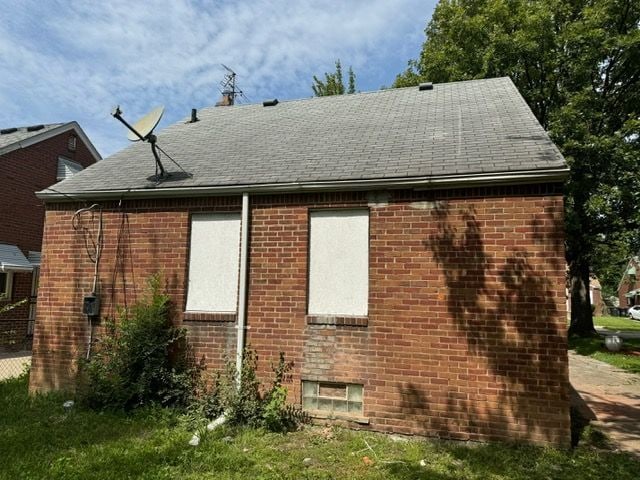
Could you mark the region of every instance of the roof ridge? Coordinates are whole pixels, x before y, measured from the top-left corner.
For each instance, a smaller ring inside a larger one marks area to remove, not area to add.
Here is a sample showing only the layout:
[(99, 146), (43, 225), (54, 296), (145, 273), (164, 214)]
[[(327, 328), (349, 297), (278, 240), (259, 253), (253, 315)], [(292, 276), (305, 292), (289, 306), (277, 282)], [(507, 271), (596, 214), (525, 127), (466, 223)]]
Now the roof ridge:
[(42, 125), (44, 129), (45, 128), (54, 127), (60, 126), (71, 122), (55, 122), (57, 123), (42, 124), (36, 123), (29, 125), (25, 125), (17, 127), (5, 127), (0, 130), (4, 130), (13, 129), (22, 130), (27, 129), (35, 126), (39, 126)]
[[(403, 87), (390, 87), (366, 91), (360, 91), (349, 94), (348, 93), (337, 95), (315, 96), (278, 100), (278, 105), (298, 102), (319, 101), (339, 101), (348, 98), (355, 98), (361, 96), (399, 92), (418, 88), (418, 85)], [(511, 78), (506, 76), (488, 78), (461, 80), (451, 82), (433, 83), (434, 88), (438, 87), (469, 83), (491, 82), (508, 80), (513, 85)], [(218, 111), (222, 109), (226, 110), (253, 107), (263, 107), (262, 100), (254, 103), (238, 104), (227, 106), (219, 106), (211, 105), (199, 108), (198, 113), (206, 113), (210, 111)], [(182, 119), (175, 123), (183, 123)], [(184, 118), (190, 120), (190, 115)]]

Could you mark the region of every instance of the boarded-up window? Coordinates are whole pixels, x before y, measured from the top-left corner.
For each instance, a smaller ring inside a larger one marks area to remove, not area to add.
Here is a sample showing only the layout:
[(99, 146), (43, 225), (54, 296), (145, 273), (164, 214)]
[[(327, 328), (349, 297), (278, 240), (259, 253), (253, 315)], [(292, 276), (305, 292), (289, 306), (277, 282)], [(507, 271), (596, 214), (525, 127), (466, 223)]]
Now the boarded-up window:
[(233, 213), (209, 214), (193, 214), (191, 224), (191, 237), (189, 271), (187, 302), (186, 309), (190, 311), (223, 312), (236, 312), (237, 308), (239, 262), (240, 215)]
[(367, 210), (333, 210), (310, 212), (309, 289), (308, 312), (312, 315), (340, 315), (363, 316), (368, 314), (368, 292), (369, 214)]

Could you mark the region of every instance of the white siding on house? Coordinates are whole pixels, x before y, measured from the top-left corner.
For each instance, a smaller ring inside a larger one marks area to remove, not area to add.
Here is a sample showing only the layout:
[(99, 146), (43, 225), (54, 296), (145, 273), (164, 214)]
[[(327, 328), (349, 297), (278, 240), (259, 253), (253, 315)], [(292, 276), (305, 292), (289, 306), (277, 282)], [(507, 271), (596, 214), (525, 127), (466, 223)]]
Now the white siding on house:
[(57, 180), (63, 180), (69, 178), (75, 174), (83, 170), (83, 166), (78, 163), (63, 157), (59, 157), (57, 167)]
[(314, 315), (332, 315), (363, 316), (368, 314), (369, 246), (369, 212), (365, 210), (329, 210), (311, 212), (310, 217), (309, 285), (308, 313)]
[(221, 312), (236, 312), (237, 308), (239, 264), (240, 220), (240, 214), (230, 213), (192, 214), (189, 271), (186, 311)]

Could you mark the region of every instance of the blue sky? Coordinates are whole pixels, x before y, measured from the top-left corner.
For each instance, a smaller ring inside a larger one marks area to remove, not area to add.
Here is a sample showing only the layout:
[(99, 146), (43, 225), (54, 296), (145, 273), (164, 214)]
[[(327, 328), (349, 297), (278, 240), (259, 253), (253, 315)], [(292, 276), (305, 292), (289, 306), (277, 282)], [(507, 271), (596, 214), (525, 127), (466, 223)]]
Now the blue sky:
[(71, 1), (41, 0), (4, 0), (0, 27), (0, 128), (77, 120), (104, 157), (127, 146), (125, 129), (110, 116), (111, 108), (119, 103), (126, 118), (133, 121), (161, 103), (166, 109), (160, 128), (188, 116), (191, 109), (213, 105), (219, 98), (218, 84), (225, 74), (221, 62), (237, 71), (239, 85), (253, 104), (268, 98), (291, 99), (311, 96), (312, 76), (333, 70), (335, 59), (340, 59), (345, 68), (352, 65), (357, 76), (357, 90), (370, 91), (392, 83), (396, 74), (404, 70), (409, 59), (417, 56), (424, 38), (424, 29), (435, 5), (436, 0), (349, 0), (315, 1), (269, 0), (235, 1), (157, 0), (138, 2), (127, 0), (79, 0)]

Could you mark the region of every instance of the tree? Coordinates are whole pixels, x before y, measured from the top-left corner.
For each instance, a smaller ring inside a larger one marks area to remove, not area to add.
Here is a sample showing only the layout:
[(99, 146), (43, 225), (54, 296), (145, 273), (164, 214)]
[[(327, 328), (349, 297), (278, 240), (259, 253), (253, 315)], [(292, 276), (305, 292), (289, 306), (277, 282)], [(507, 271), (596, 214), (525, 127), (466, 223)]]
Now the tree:
[(640, 3), (633, 0), (440, 0), (426, 29), (426, 38), (419, 59), (410, 61), (408, 70), (397, 76), (394, 87), (414, 85), (422, 81), (442, 82), (509, 75), (540, 122), (549, 132), (569, 163), (571, 171), (566, 190), (566, 256), (569, 267), (569, 282), (572, 307), (570, 333), (589, 336), (594, 330), (589, 294), (589, 275), (592, 268), (607, 270), (607, 262), (619, 261), (602, 256), (637, 250), (640, 221), (640, 28)]
[[(343, 80), (342, 69), (340, 60), (335, 61), (336, 71), (332, 73), (325, 73), (325, 81), (318, 79), (314, 74), (313, 78), (314, 84), (312, 88), (315, 96), (321, 96), (340, 95), (345, 94), (345, 86)], [(348, 86), (346, 92), (348, 94), (352, 94), (356, 92), (355, 75), (351, 66), (350, 65), (348, 72)]]

